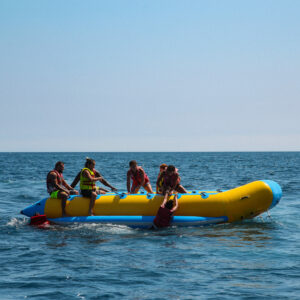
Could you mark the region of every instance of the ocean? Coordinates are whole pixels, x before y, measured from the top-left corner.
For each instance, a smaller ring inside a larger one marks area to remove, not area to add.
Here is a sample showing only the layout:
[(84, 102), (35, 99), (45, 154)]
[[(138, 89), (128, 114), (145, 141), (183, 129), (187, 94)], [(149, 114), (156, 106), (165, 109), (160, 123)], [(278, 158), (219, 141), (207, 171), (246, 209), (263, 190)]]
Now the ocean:
[[(267, 299), (300, 299), (300, 217), (300, 152), (241, 152), (207, 153), (201, 152), (173, 153), (97, 153), (0, 153), (0, 299)], [(283, 193), (282, 199), (276, 207), (261, 216), (242, 222), (202, 227), (172, 227), (158, 231), (130, 228), (125, 226), (88, 224), (63, 226), (53, 225), (46, 229), (40, 229), (28, 225), (28, 219), (19, 213), (23, 208), (47, 196), (45, 182), (46, 175), (58, 160), (65, 162), (64, 176), (69, 185), (83, 165), (87, 156), (96, 159), (96, 167), (109, 182), (120, 190), (126, 190), (126, 173), (129, 161), (135, 159), (142, 165), (154, 188), (160, 163), (174, 164), (179, 170), (183, 186), (188, 189), (230, 189), (256, 180), (267, 179), (273, 180), (281, 185)]]

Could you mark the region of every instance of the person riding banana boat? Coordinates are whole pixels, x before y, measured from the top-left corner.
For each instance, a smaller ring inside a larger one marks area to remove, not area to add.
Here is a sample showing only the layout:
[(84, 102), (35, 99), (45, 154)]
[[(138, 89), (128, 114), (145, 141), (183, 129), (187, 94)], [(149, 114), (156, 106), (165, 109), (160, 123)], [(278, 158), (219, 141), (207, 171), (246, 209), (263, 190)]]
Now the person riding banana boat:
[(47, 188), (48, 193), (49, 193), (51, 198), (60, 198), (61, 200), (62, 215), (63, 217), (67, 216), (65, 209), (67, 198), (71, 195), (78, 195), (78, 193), (72, 186), (68, 185), (63, 176), (64, 167), (64, 163), (62, 161), (58, 161), (55, 165), (55, 168), (47, 174), (46, 182)]
[(96, 182), (102, 180), (102, 177), (96, 177), (94, 171), (96, 162), (92, 159), (88, 158), (89, 159), (86, 159), (85, 167), (81, 170), (80, 177), (80, 191), (82, 196), (85, 197), (90, 198), (90, 202), (88, 210), (88, 215), (93, 215), (92, 211), (94, 207), (95, 201), (97, 197), (97, 193)]
[(157, 179), (156, 188), (156, 192), (157, 194), (161, 194), (162, 192), (163, 184), (164, 180), (163, 175), (161, 178), (160, 175), (164, 172), (165, 172), (167, 168), (167, 164), (164, 163), (160, 165), (160, 169)]
[(180, 184), (181, 179), (179, 175), (178, 170), (173, 165), (169, 165), (166, 169), (165, 171), (161, 172), (161, 173), (158, 178), (156, 184), (159, 185), (163, 181), (162, 185), (161, 192), (163, 195), (167, 194), (171, 194), (175, 191), (179, 193), (187, 193), (186, 189)]
[[(139, 189), (142, 187), (149, 193), (153, 193), (149, 178), (141, 166), (138, 166), (136, 161), (134, 160), (133, 160), (129, 162), (129, 166), (130, 168), (127, 173), (127, 192), (133, 194), (138, 193)], [(130, 182), (132, 179), (132, 185), (130, 188)]]
[[(95, 177), (102, 178), (98, 180), (104, 185), (110, 188), (111, 190), (111, 191), (115, 192), (118, 190), (114, 187), (106, 180), (104, 178), (99, 171), (98, 171), (94, 169), (92, 170), (94, 173)], [(81, 173), (83, 169), (81, 169), (76, 176), (73, 181), (71, 185), (74, 189), (80, 180)], [(96, 193), (99, 194), (104, 194), (110, 191), (101, 187), (96, 186)], [(87, 159), (88, 161), (88, 158)]]

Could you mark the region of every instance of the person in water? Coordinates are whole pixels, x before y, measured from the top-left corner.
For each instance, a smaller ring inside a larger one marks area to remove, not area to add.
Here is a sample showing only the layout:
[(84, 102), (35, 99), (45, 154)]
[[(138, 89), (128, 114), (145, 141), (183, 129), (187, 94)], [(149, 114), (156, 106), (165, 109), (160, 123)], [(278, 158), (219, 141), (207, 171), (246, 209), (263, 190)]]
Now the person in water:
[(187, 192), (184, 187), (180, 184), (181, 179), (179, 175), (178, 170), (173, 165), (169, 165), (165, 171), (161, 173), (157, 180), (157, 185), (159, 184), (161, 180), (163, 180), (162, 189), (162, 194), (165, 195), (165, 199), (176, 191), (176, 192), (181, 193), (187, 193)]
[[(129, 166), (130, 168), (127, 173), (127, 187), (128, 193), (134, 194), (137, 193), (142, 186), (148, 193), (153, 193), (152, 187), (151, 186), (150, 181), (147, 175), (141, 166), (138, 166), (136, 161), (134, 160), (133, 160), (129, 162)], [(132, 178), (132, 185), (130, 188), (130, 182)]]
[(78, 192), (72, 188), (72, 187), (67, 184), (63, 177), (64, 166), (64, 162), (59, 161), (55, 164), (55, 168), (47, 174), (46, 184), (47, 186), (47, 190), (50, 195), (51, 198), (61, 198), (62, 217), (66, 217), (67, 215), (65, 211), (66, 202), (69, 195), (78, 195)]
[[(178, 208), (178, 195), (176, 194), (175, 193), (174, 200), (168, 200), (170, 201), (165, 200), (161, 206), (159, 208), (156, 216), (153, 222), (153, 226), (155, 229), (160, 228), (166, 227), (170, 226), (173, 214)], [(175, 206), (173, 207), (174, 202), (175, 200)]]
[(94, 171), (96, 162), (92, 159), (88, 158), (89, 159), (86, 159), (85, 167), (81, 170), (80, 177), (80, 191), (82, 196), (85, 197), (90, 198), (90, 203), (88, 211), (88, 215), (93, 215), (92, 210), (94, 206), (97, 195), (96, 182), (101, 180), (103, 178), (99, 177), (96, 177)]
[[(109, 184), (97, 170), (93, 169), (92, 171), (94, 172), (95, 177), (97, 177), (102, 178), (98, 180), (104, 185), (108, 187), (113, 191), (116, 192), (117, 190), (116, 188)], [(80, 180), (80, 178), (82, 170), (80, 170), (80, 171), (77, 175), (73, 181), (71, 185), (74, 189)], [(99, 194), (104, 194), (109, 191), (105, 189), (104, 188), (96, 187), (96, 193)]]
[[(163, 182), (164, 180), (163, 175), (158, 182), (157, 180), (156, 187), (156, 192), (157, 194), (161, 194), (163, 190), (162, 191), (163, 186)], [(166, 171), (167, 167), (168, 166), (164, 163), (160, 165), (160, 169), (157, 179), (158, 180), (161, 174)]]

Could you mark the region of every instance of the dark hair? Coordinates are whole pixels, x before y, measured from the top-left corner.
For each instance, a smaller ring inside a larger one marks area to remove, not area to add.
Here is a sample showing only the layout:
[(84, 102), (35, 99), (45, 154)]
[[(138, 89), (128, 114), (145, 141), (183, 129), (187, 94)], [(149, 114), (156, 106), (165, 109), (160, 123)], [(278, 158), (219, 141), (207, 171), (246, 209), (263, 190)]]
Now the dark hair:
[(58, 161), (57, 163), (56, 161), (55, 168), (55, 169), (59, 166), (64, 165), (64, 162), (60, 161)]
[(173, 200), (169, 200), (169, 202), (168, 200), (165, 206), (166, 208), (171, 210), (173, 207)]
[(167, 168), (167, 172), (171, 172), (175, 171), (175, 166), (171, 165), (170, 164)]
[(137, 162), (134, 160), (133, 160), (129, 162), (129, 166), (131, 167), (137, 165)]
[(88, 165), (93, 164), (95, 164), (95, 160), (90, 158), (86, 158), (85, 167), (88, 167)]

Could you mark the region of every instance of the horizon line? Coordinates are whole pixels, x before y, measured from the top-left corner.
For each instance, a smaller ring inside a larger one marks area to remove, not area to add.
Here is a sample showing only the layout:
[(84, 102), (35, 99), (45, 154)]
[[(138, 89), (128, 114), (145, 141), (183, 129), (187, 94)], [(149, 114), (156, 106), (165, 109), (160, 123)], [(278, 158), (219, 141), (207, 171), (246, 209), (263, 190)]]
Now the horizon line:
[(261, 152), (259, 153), (268, 152), (278, 153), (283, 152), (300, 152), (300, 150), (221, 150), (211, 150), (205, 151), (200, 150), (194, 151), (196, 150), (192, 150), (188, 151), (0, 151), (0, 153), (83, 153), (81, 152), (90, 153), (247, 153), (251, 152), (256, 153)]

